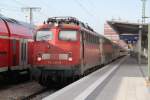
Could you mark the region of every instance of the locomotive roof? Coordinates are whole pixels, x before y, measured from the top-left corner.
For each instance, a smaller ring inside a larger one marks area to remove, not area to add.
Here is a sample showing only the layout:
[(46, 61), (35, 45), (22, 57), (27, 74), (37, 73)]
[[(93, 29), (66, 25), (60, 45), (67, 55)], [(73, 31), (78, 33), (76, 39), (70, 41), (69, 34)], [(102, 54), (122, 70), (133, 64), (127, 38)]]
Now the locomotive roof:
[(83, 27), (89, 30), (94, 32), (94, 31), (86, 22), (86, 24), (78, 20), (77, 18), (69, 16), (64, 16), (62, 17), (51, 17), (47, 19), (47, 24), (57, 23), (58, 24), (73, 24), (78, 26)]
[(86, 24), (78, 20), (77, 18), (69, 16), (62, 16), (58, 17), (52, 17), (48, 18), (46, 22), (44, 22), (44, 24), (48, 24), (50, 28), (51, 27), (52, 27), (56, 24), (58, 24), (58, 26), (61, 26), (65, 28), (66, 27), (71, 27), (69, 28), (74, 27), (75, 28), (80, 27), (80, 29), (86, 31), (90, 33), (98, 36), (98, 32), (97, 34), (86, 22)]

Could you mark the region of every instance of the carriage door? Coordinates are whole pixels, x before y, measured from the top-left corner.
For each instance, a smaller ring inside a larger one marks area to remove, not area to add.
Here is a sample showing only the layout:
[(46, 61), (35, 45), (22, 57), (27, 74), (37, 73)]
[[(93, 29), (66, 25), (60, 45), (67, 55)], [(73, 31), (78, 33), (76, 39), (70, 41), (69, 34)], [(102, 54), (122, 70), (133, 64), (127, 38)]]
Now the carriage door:
[(82, 35), (81, 39), (82, 47), (81, 46), (82, 51), (81, 49), (82, 55), (81, 56), (83, 57), (81, 57), (83, 60), (83, 64), (85, 64), (85, 41), (84, 32), (81, 32), (81, 37)]
[(104, 64), (104, 51), (103, 48), (104, 50), (103, 43), (104, 43), (102, 38), (100, 38), (100, 54), (101, 60), (101, 64)]
[(24, 65), (23, 66), (27, 65), (27, 59), (28, 61), (27, 57), (28, 59), (27, 54), (27, 40), (23, 39), (20, 41), (20, 65)]
[(12, 65), (15, 66), (17, 65), (17, 40), (13, 39), (15, 40), (12, 40)]

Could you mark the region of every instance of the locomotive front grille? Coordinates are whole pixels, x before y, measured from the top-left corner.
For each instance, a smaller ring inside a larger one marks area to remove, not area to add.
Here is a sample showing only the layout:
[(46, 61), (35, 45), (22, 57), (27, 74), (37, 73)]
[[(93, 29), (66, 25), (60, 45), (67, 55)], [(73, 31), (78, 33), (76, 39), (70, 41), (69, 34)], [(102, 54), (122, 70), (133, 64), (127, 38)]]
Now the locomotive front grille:
[(68, 60), (68, 54), (59, 54), (59, 60)]
[(69, 56), (69, 54), (51, 54), (45, 53), (43, 54), (42, 55), (42, 60), (68, 60)]

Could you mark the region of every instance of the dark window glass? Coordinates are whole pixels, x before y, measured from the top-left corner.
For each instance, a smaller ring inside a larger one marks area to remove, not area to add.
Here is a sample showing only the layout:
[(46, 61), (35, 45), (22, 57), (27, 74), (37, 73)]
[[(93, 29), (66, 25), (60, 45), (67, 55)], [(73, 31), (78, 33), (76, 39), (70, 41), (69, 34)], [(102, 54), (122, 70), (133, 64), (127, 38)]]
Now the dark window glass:
[(76, 41), (77, 39), (77, 31), (69, 30), (63, 30), (59, 32), (59, 38), (60, 40), (71, 41)]
[(42, 31), (38, 31), (36, 35), (36, 41), (50, 40), (54, 39), (53, 38), (53, 33), (51, 31), (45, 30), (40, 30)]

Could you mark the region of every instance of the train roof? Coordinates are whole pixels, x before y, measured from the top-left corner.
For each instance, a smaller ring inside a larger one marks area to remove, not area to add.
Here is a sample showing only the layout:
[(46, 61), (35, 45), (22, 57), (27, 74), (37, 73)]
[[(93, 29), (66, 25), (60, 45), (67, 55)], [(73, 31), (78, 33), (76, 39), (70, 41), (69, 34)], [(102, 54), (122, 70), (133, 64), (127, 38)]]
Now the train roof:
[(6, 17), (1, 14), (0, 13), (0, 18), (8, 22), (15, 24), (21, 25), (25, 27), (31, 28), (35, 28), (35, 25), (30, 24), (22, 21), (14, 20), (16, 19)]

